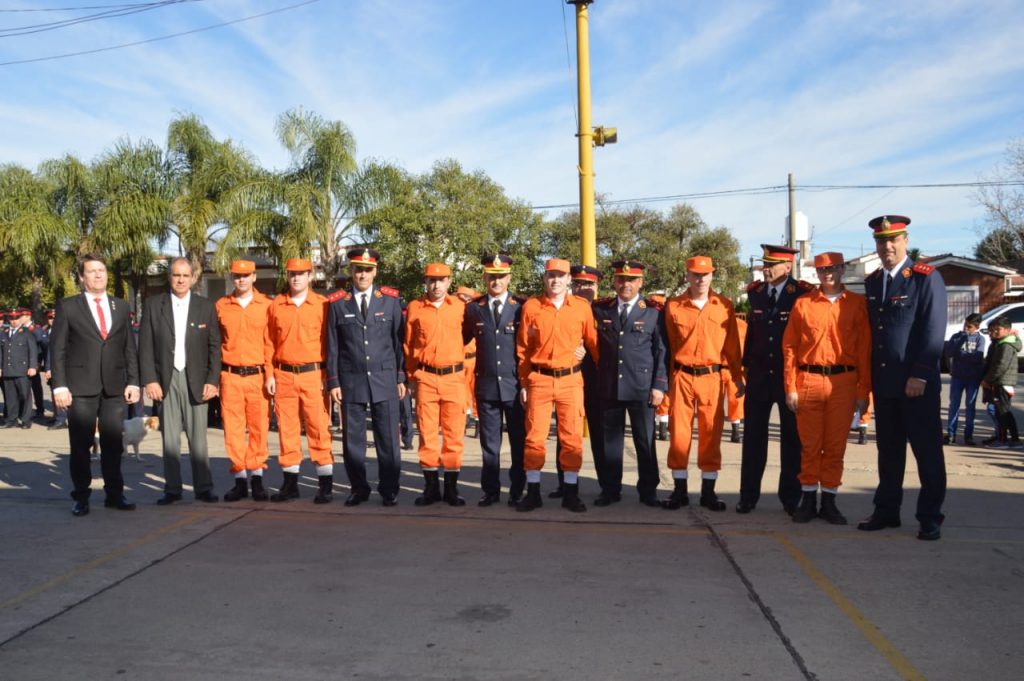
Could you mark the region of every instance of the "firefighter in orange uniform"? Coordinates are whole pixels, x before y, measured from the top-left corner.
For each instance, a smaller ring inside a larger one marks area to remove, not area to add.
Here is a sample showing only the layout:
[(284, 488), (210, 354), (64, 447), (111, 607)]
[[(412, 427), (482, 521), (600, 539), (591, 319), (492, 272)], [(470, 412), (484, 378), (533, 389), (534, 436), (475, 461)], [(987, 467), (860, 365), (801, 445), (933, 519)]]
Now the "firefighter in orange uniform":
[[(476, 374), (475, 370), (477, 353), (476, 344), (476, 339), (472, 338), (464, 347), (465, 384), (467, 392), (466, 413), (466, 428), (473, 424), (478, 417), (475, 390), (475, 382)], [(466, 306), (480, 296), (476, 291), (467, 287), (458, 287), (456, 295)]]
[(527, 492), (515, 508), (525, 513), (541, 506), (540, 478), (545, 459), (546, 443), (553, 405), (557, 415), (558, 440), (561, 446), (560, 462), (564, 471), (564, 494), (561, 506), (575, 512), (587, 511), (579, 497), (578, 474), (582, 464), (584, 420), (584, 395), (581, 365), (575, 354), (582, 343), (593, 357), (597, 358), (596, 330), (590, 302), (583, 298), (569, 294), (571, 263), (562, 259), (549, 259), (545, 265), (544, 293), (530, 299), (523, 305), (521, 323), (517, 339), (521, 400), (526, 410), (526, 434), (524, 452)]
[[(841, 282), (846, 267), (841, 253), (828, 252), (815, 256), (814, 262), (820, 283), (819, 289), (798, 299), (794, 305), (783, 338), (784, 375), (787, 407), (795, 413), (802, 447), (799, 480), (802, 487), (801, 501), (792, 517), (794, 522), (805, 523), (819, 515), (829, 523), (845, 525), (847, 521), (836, 506), (836, 497), (841, 481), (849, 424), (855, 411), (866, 409), (871, 386), (871, 341), (866, 299), (862, 295), (847, 291)], [(822, 491), (820, 513), (816, 505), (819, 483)]]
[(231, 471), (235, 479), (235, 487), (223, 495), (226, 502), (236, 501), (249, 496), (248, 477), (253, 500), (265, 501), (268, 497), (261, 480), (268, 456), (269, 397), (265, 391), (264, 373), (266, 363), (264, 339), (271, 300), (254, 288), (256, 277), (255, 262), (247, 260), (234, 260), (230, 269), (235, 291), (217, 300), (216, 309), (221, 332), (222, 369), (220, 379), (220, 394), (225, 446), (231, 463)]
[(663, 318), (669, 343), (671, 408), (668, 465), (673, 472), (674, 489), (669, 498), (663, 501), (663, 507), (672, 511), (688, 504), (687, 470), (692, 439), (693, 418), (696, 413), (698, 425), (698, 463), (702, 477), (700, 505), (713, 511), (725, 511), (725, 503), (716, 496), (715, 487), (721, 464), (720, 443), (724, 420), (721, 368), (728, 368), (736, 385), (737, 396), (742, 398), (744, 390), (739, 334), (732, 302), (710, 289), (714, 269), (711, 257), (697, 255), (687, 260), (687, 290), (667, 302)]
[[(448, 294), (451, 272), (449, 266), (441, 263), (430, 263), (424, 270), (426, 294), (408, 304), (404, 347), (407, 381), (416, 398), (417, 425), (420, 434), (419, 457), (425, 480), (424, 493), (413, 502), (418, 506), (430, 505), (443, 499), (451, 506), (465, 506), (465, 500), (458, 495), (457, 484), (462, 462), (466, 404), (464, 351), (462, 341), (462, 327), (465, 305), (458, 297)], [(442, 495), (439, 485), (439, 468), (444, 468), (444, 490)], [(441, 445), (437, 444), (439, 428), (441, 433)]]
[(301, 429), (304, 420), (310, 458), (316, 465), (319, 487), (313, 503), (322, 504), (332, 501), (333, 481), (333, 459), (328, 413), (323, 399), (325, 376), (326, 337), (325, 332), (327, 299), (311, 290), (312, 264), (308, 259), (289, 259), (286, 264), (288, 291), (276, 297), (270, 305), (265, 339), (266, 371), (266, 389), (275, 400), (280, 446), (279, 463), (283, 472), (284, 481), (279, 491), (271, 496), (271, 501), (287, 501), (299, 497), (298, 482), (300, 466), (302, 460)]
[[(726, 397), (726, 416), (731, 427), (730, 442), (738, 444), (742, 440), (739, 427), (744, 417), (744, 401), (737, 393), (737, 387), (729, 370), (723, 366), (721, 372), (724, 392)], [(736, 319), (740, 342), (741, 354), (742, 355), (747, 329), (747, 324), (743, 314), (737, 313)]]

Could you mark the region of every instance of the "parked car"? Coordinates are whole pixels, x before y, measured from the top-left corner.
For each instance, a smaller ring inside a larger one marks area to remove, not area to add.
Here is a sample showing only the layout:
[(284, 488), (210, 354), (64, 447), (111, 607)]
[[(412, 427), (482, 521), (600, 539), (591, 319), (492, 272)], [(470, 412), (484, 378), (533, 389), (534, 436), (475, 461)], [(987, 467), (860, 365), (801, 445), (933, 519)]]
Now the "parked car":
[[(1024, 341), (1024, 302), (999, 305), (984, 313), (980, 327), (980, 331), (987, 336), (988, 325), (991, 320), (1004, 315), (1009, 318), (1013, 328)], [(947, 324), (946, 333), (944, 340), (948, 340), (955, 333), (963, 329), (963, 322)], [(1024, 369), (1024, 349), (1018, 355), (1018, 366)], [(947, 373), (949, 369), (947, 360), (943, 356), (942, 365), (942, 370)]]

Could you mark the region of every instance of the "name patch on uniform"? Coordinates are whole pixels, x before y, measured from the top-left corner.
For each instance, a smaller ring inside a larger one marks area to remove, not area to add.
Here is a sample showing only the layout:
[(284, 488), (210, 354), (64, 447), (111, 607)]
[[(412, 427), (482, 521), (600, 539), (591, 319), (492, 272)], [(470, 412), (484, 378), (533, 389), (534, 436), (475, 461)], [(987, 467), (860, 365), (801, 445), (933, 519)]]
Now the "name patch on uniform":
[(635, 332), (643, 332), (645, 328), (645, 322), (642, 320), (638, 320), (633, 323), (633, 328)]
[(350, 318), (355, 317), (355, 314), (353, 313), (348, 313), (344, 314), (345, 319), (346, 318)]

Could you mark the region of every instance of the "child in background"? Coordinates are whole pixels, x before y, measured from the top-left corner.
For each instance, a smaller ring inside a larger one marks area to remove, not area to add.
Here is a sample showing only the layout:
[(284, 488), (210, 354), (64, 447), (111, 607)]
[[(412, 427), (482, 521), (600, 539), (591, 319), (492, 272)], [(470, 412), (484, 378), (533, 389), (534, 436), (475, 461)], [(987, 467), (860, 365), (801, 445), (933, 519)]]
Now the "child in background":
[(982, 377), (985, 371), (985, 338), (979, 331), (982, 316), (976, 313), (968, 316), (964, 323), (963, 330), (955, 333), (945, 343), (945, 354), (950, 364), (950, 396), (947, 425), (947, 433), (944, 437), (944, 444), (955, 444), (960, 413), (961, 398), (964, 397), (965, 404), (964, 445), (975, 446), (973, 436), (975, 417), (975, 405)]
[(984, 375), (981, 384), (985, 392), (983, 401), (987, 402), (987, 410), (997, 425), (997, 432), (994, 438), (984, 441), (987, 446), (998, 449), (1017, 448), (1021, 447), (1017, 425), (1010, 406), (1018, 376), (1018, 353), (1022, 347), (1020, 339), (1011, 332), (1011, 323), (1007, 317), (1002, 316), (990, 322), (988, 330), (992, 343), (987, 356)]

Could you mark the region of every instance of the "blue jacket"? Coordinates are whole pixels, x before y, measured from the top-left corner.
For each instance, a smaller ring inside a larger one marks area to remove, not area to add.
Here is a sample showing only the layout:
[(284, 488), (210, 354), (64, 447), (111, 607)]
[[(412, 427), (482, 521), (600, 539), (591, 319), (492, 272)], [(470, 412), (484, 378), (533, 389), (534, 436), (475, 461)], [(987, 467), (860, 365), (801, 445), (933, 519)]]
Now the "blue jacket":
[(927, 264), (915, 264), (908, 257), (901, 266), (889, 290), (882, 294), (885, 271), (881, 269), (874, 272), (865, 279), (865, 287), (872, 337), (872, 385), (875, 398), (900, 398), (904, 396), (906, 381), (911, 377), (925, 379), (928, 391), (941, 388), (939, 362), (943, 350), (947, 313), (947, 296), (944, 282), (940, 273)]
[(523, 300), (510, 293), (502, 307), (497, 327), (495, 328), (492, 311), (488, 307), (489, 296), (483, 295), (466, 305), (463, 326), (463, 343), (467, 343), (472, 339), (476, 338), (475, 393), (478, 400), (507, 402), (518, 399), (519, 385), (517, 369), (518, 363), (516, 340), (520, 324)]
[(797, 281), (790, 277), (783, 285), (774, 309), (769, 309), (768, 286), (764, 281), (753, 282), (747, 289), (750, 311), (747, 317), (747, 330), (744, 343), (743, 362), (746, 378), (746, 392), (749, 399), (771, 401), (784, 400), (782, 340), (792, 308), (798, 298), (814, 288), (810, 283)]
[(945, 345), (945, 356), (950, 362), (950, 376), (969, 382), (976, 382), (980, 381), (985, 369), (985, 336), (979, 332), (969, 334), (963, 331), (958, 331), (952, 335)]
[(388, 287), (374, 287), (368, 306), (367, 318), (364, 323), (355, 295), (349, 291), (339, 291), (329, 297), (327, 340), (327, 389), (341, 387), (343, 400), (353, 403), (369, 404), (393, 399), (398, 401), (397, 384), (406, 382), (403, 344), (405, 327), (398, 291)]
[[(598, 334), (599, 362), (597, 368), (597, 389), (602, 400), (639, 401), (646, 402), (652, 389), (668, 392), (667, 371), (668, 354), (660, 307), (641, 298), (631, 308), (624, 328), (620, 322), (617, 296), (595, 301), (592, 307)], [(589, 392), (591, 385), (586, 385)]]

